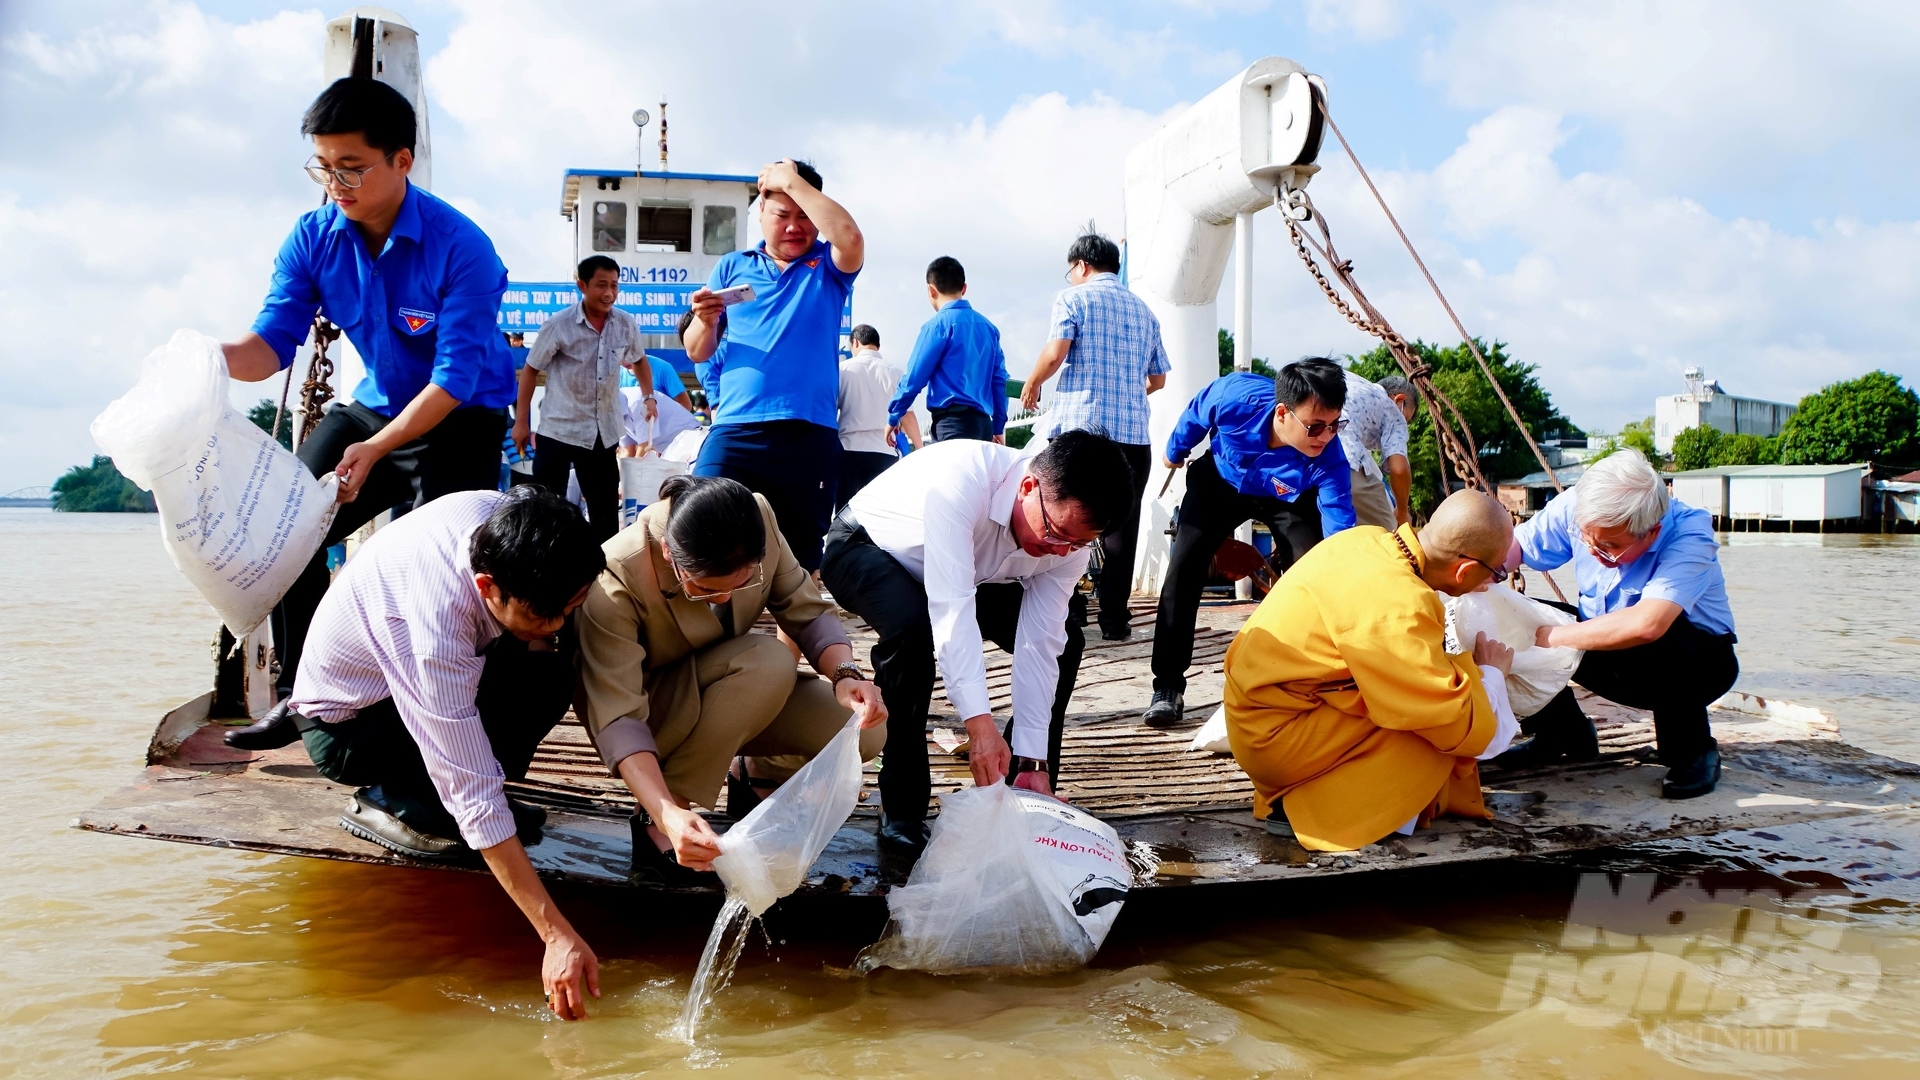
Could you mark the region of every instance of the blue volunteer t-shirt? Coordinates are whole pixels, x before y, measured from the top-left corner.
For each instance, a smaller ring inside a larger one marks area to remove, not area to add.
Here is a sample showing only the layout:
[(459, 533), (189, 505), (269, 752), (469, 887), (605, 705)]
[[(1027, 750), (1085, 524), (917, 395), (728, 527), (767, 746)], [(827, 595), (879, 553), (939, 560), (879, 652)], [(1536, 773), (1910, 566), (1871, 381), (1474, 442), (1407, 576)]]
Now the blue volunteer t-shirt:
[(1289, 446), (1268, 447), (1268, 432), (1276, 401), (1271, 379), (1242, 371), (1216, 379), (1194, 398), (1176, 422), (1167, 444), (1167, 460), (1182, 462), (1203, 437), (1210, 438), (1210, 452), (1221, 479), (1240, 494), (1273, 498), (1292, 503), (1303, 490), (1315, 489), (1325, 537), (1357, 524), (1351, 497), (1351, 471), (1338, 437), (1331, 440), (1318, 457), (1311, 457)]
[(1544, 509), (1515, 530), (1526, 567), (1550, 571), (1572, 561), (1580, 593), (1578, 604), (1582, 618), (1589, 619), (1628, 608), (1643, 599), (1663, 599), (1681, 607), (1695, 627), (1715, 635), (1735, 632), (1710, 513), (1673, 499), (1659, 526), (1660, 533), (1646, 553), (1622, 567), (1608, 567), (1592, 556), (1576, 518), (1578, 485), (1555, 497)]
[(496, 323), (507, 272), (487, 235), (466, 216), (433, 195), (410, 184), (391, 233), (378, 258), (370, 257), (358, 228), (332, 203), (301, 216), (277, 255), (270, 290), (253, 327), (287, 367), (307, 337), (316, 311), (340, 327), (362, 358), (366, 375), (351, 393), (353, 400), (391, 419), (431, 382), (464, 405), (503, 408), (514, 403), (515, 361)]
[(750, 283), (756, 299), (727, 308), (723, 336), (701, 379), (715, 410), (715, 426), (797, 419), (835, 430), (838, 422), (839, 347), (841, 319), (857, 273), (844, 273), (834, 265), (829, 244), (818, 240), (810, 250), (780, 271), (762, 243), (757, 248), (725, 255), (717, 263), (706, 286), (714, 290)]
[(1002, 434), (1005, 428), (1007, 372), (998, 328), (973, 309), (965, 299), (956, 299), (939, 310), (920, 330), (908, 362), (908, 368), (889, 406), (889, 423), (897, 426), (924, 388), (929, 410), (968, 406), (992, 419), (994, 434)]

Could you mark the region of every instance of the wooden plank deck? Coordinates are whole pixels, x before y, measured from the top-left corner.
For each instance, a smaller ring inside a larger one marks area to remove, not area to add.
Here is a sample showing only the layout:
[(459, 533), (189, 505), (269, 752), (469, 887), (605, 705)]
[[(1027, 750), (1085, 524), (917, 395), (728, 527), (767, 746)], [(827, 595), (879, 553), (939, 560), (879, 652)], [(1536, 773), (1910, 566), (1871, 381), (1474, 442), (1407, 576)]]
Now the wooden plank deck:
[[(1152, 608), (1144, 602), (1133, 611), (1134, 638), (1106, 643), (1092, 630), (1063, 740), (1061, 796), (1112, 822), (1127, 843), (1141, 888), (1253, 882), (1476, 861), (1606, 846), (1920, 806), (1920, 767), (1863, 752), (1839, 741), (1833, 719), (1813, 710), (1732, 696), (1713, 715), (1726, 766), (1721, 788), (1709, 797), (1683, 802), (1661, 801), (1649, 717), (1590, 697), (1585, 704), (1601, 728), (1602, 759), (1579, 766), (1483, 777), (1495, 822), (1441, 821), (1434, 828), (1342, 856), (1317, 855), (1267, 832), (1251, 817), (1251, 785), (1230, 756), (1188, 752), (1193, 732), (1220, 702), (1225, 649), (1251, 604), (1203, 607), (1189, 679), (1187, 721), (1175, 730), (1153, 730), (1137, 722), (1149, 696)], [(156, 732), (147, 769), (128, 787), (74, 821), (81, 829), (285, 854), (417, 866), (346, 833), (335, 824), (348, 790), (318, 777), (299, 745), (267, 753), (231, 752), (220, 740), (221, 726), (207, 723), (205, 697), (170, 714)], [(580, 726), (569, 717), (543, 744), (527, 780), (510, 785), (517, 796), (550, 808), (547, 830), (529, 852), (544, 876), (626, 888), (631, 800), (600, 763)], [(802, 894), (880, 896), (907, 868), (883, 865), (873, 845), (878, 803), (870, 764), (861, 805), (815, 866)], [(945, 746), (961, 735), (958, 722), (938, 695), (928, 734), (937, 794), (971, 783), (966, 764)], [(995, 708), (1003, 716), (1009, 694), (1010, 658), (990, 646), (987, 669)], [(856, 647), (864, 658), (872, 634), (855, 624)]]

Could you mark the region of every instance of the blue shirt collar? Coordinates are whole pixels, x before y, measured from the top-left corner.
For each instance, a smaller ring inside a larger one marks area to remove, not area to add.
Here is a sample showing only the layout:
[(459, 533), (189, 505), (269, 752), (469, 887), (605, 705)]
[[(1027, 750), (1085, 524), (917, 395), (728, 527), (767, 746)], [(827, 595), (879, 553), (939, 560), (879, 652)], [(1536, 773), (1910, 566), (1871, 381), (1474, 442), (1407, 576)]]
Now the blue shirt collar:
[(965, 309), (971, 310), (971, 306), (965, 298), (959, 298), (942, 305), (940, 310), (943, 312), (950, 310)]
[[(415, 186), (408, 180), (406, 193), (388, 238), (388, 242), (405, 237), (418, 245), (422, 234), (420, 203)], [(330, 204), (334, 214), (330, 229), (336, 232), (352, 231), (353, 237), (358, 241), (362, 236), (352, 222), (336, 204)]]
[[(797, 262), (804, 262), (811, 258), (828, 256), (831, 247), (826, 241), (817, 238), (812, 247), (805, 253), (792, 261), (788, 265)], [(749, 250), (748, 254), (757, 254), (765, 258), (770, 262), (776, 261), (767, 250), (766, 242), (763, 238), (754, 248)]]

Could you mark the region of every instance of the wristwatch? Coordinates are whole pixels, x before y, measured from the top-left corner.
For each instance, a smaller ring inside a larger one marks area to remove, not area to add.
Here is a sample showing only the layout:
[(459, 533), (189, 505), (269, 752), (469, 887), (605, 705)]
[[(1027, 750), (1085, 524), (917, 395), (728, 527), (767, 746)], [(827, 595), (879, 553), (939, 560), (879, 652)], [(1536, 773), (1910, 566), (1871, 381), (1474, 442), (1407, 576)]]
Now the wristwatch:
[(1011, 757), (1010, 775), (1016, 775), (1028, 772), (1048, 772), (1048, 762), (1044, 759), (1016, 756)]
[(866, 677), (864, 672), (856, 662), (848, 661), (837, 666), (832, 673), (831, 678), (832, 684), (836, 689), (839, 682), (849, 678), (857, 681), (864, 681)]

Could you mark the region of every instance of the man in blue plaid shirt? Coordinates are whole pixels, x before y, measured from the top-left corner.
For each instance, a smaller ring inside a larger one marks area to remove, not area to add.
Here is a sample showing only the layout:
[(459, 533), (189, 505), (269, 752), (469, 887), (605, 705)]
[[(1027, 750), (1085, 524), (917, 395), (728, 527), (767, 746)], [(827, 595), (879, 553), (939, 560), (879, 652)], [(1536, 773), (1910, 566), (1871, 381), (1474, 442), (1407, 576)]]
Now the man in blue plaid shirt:
[(1041, 386), (1058, 371), (1061, 375), (1046, 417), (1036, 423), (1037, 432), (1049, 438), (1069, 430), (1086, 430), (1119, 443), (1133, 472), (1133, 499), (1124, 525), (1102, 535), (1103, 560), (1098, 589), (1102, 635), (1105, 640), (1124, 640), (1130, 636), (1128, 603), (1139, 527), (1139, 510), (1150, 468), (1148, 395), (1164, 386), (1170, 366), (1157, 320), (1146, 304), (1119, 281), (1120, 253), (1114, 241), (1091, 231), (1075, 240), (1068, 253), (1067, 288), (1058, 294), (1053, 306), (1049, 339), (1022, 391), (1022, 406), (1030, 411), (1038, 407)]

